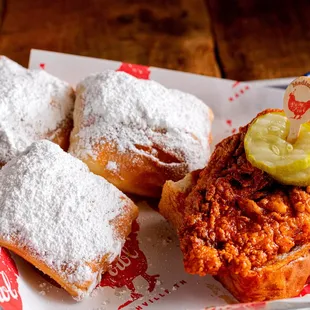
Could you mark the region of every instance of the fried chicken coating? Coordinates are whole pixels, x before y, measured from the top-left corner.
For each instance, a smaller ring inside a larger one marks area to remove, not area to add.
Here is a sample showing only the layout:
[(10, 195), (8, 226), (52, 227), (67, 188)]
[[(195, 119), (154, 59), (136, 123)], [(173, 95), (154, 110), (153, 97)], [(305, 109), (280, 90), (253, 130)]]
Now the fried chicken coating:
[[(281, 185), (266, 173), (259, 169), (254, 167), (247, 161), (244, 149), (243, 141), (249, 125), (241, 128), (238, 133), (225, 139), (217, 145), (206, 168), (201, 171), (198, 181), (189, 194), (185, 199), (184, 212), (184, 222), (179, 232), (181, 248), (184, 255), (184, 263), (186, 271), (193, 274), (205, 275), (210, 274), (215, 275), (224, 270), (244, 276), (250, 275), (258, 268), (271, 263), (277, 256), (288, 253), (298, 246), (310, 241), (310, 187), (305, 188)], [(279, 110), (267, 110), (262, 113), (278, 111)]]

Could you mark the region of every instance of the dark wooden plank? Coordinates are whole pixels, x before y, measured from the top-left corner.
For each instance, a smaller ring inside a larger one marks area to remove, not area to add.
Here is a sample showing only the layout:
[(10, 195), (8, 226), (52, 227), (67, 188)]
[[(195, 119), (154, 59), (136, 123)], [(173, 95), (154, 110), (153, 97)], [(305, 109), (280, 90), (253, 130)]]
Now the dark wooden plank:
[(7, 9), (0, 36), (0, 52), (27, 66), (30, 48), (35, 48), (124, 61), (192, 72), (215, 76), (220, 75), (214, 53), (214, 47), (208, 12), (204, 0), (152, 0), (96, 0), (56, 0), (52, 1), (38, 0), (7, 0)]
[(214, 31), (218, 49), (222, 69), (227, 78), (241, 80), (283, 77), (301, 75), (310, 70), (310, 0), (304, 0), (293, 1), (289, 0), (254, 0), (250, 1), (246, 0), (237, 0), (233, 1), (219, 0), (206, 0), (209, 5), (209, 9), (213, 23)]
[(4, 0), (0, 0), (0, 31), (1, 29), (2, 24), (4, 13), (5, 2)]

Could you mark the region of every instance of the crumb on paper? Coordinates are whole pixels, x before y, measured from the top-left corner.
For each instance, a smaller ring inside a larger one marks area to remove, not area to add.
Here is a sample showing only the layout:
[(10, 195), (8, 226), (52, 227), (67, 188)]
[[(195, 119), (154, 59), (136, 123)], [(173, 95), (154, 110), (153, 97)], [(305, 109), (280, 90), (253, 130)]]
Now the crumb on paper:
[(100, 307), (93, 308), (92, 310), (104, 310), (108, 309), (106, 307), (110, 302), (110, 301), (108, 298), (107, 300), (100, 302), (102, 303), (98, 306)]
[(125, 294), (127, 291), (123, 289), (124, 290), (115, 290), (114, 295), (118, 297), (119, 297)]
[(90, 295), (92, 297), (96, 297), (98, 294), (98, 290), (100, 289), (97, 288), (93, 290)]

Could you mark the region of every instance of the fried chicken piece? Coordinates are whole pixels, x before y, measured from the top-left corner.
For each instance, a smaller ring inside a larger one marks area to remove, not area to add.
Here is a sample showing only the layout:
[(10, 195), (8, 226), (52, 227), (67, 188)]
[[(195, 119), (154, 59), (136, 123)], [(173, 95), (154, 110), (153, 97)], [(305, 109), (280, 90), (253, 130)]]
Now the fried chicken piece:
[[(215, 275), (240, 301), (251, 301), (290, 297), (297, 295), (303, 287), (310, 273), (310, 187), (304, 188), (281, 185), (266, 173), (259, 169), (254, 167), (247, 161), (244, 149), (243, 141), (249, 125), (241, 128), (238, 133), (225, 139), (217, 145), (207, 166), (197, 175), (190, 175), (179, 183), (167, 182), (165, 186), (159, 208), (162, 214), (177, 227), (181, 246), (184, 257), (184, 265), (187, 272), (203, 276), (207, 274)], [(307, 268), (302, 272), (298, 272), (299, 268)], [(268, 110), (261, 113), (271, 112), (275, 110)]]

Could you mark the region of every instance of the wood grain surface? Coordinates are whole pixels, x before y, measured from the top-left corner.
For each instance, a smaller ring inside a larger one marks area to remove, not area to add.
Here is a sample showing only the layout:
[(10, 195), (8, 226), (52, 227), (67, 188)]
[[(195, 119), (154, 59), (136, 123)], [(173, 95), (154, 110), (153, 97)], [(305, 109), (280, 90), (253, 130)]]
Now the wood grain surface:
[(225, 77), (238, 80), (282, 77), (302, 75), (310, 70), (310, 0), (274, 0), (270, 1), (264, 0), (237, 0), (233, 1), (221, 0), (208, 0), (210, 10), (222, 69)]
[(104, 0), (100, 1), (92, 0), (56, 0), (52, 1), (36, 0), (8, 0), (6, 12), (0, 36), (0, 52), (10, 57), (24, 65), (28, 63), (29, 52), (31, 48), (36, 48), (123, 61), (187, 71), (216, 76), (220, 75), (214, 52), (214, 44), (207, 9), (203, 0), (166, 0), (137, 0), (133, 1), (125, 0)]
[(56, 0), (52, 1), (38, 0), (0, 0), (0, 52), (27, 67), (30, 49), (35, 48), (142, 64), (240, 80), (282, 77), (300, 75), (310, 70), (310, 1), (306, 0), (291, 1), (287, 0), (159, 0)]
[(1, 27), (4, 15), (4, 6), (5, 4), (3, 0), (0, 0), (0, 30), (1, 32)]

